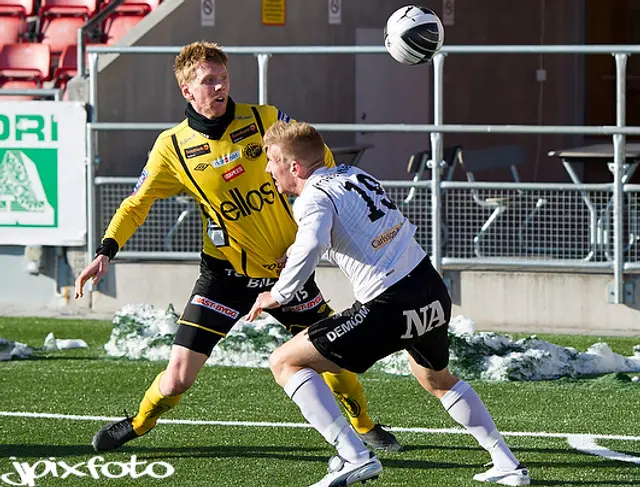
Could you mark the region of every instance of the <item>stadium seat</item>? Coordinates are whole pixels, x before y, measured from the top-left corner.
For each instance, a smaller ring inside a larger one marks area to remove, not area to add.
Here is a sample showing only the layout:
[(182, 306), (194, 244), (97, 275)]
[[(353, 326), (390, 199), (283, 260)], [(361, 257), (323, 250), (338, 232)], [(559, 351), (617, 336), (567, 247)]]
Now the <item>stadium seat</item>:
[(21, 40), (21, 36), (24, 31), (25, 20), (17, 16), (4, 16), (0, 16), (0, 44), (10, 44), (19, 42)]
[(39, 13), (39, 39), (41, 43), (50, 44), (53, 55), (59, 55), (67, 45), (77, 43), (77, 32), (79, 28), (83, 27), (89, 17), (96, 12), (96, 0), (43, 0)]
[(50, 79), (49, 75), (51, 66), (51, 51), (49, 46), (45, 44), (31, 43), (21, 43), (17, 44), (10, 44), (4, 45), (0, 51), (0, 77), (12, 80), (21, 80), (34, 81), (38, 86), (42, 86), (42, 82)]
[[(13, 80), (7, 79), (0, 77), (0, 89), (36, 89), (40, 88), (38, 82), (34, 80)], [(0, 98), (0, 102), (6, 101), (25, 100), (32, 100), (37, 99), (37, 97), (28, 95), (2, 95)]]
[[(119, 13), (134, 13), (141, 14), (145, 15), (155, 9), (161, 2), (161, 0), (126, 0), (117, 7), (115, 11)], [(104, 2), (104, 6), (105, 6), (112, 2), (108, 1)]]
[(34, 6), (34, 0), (0, 0), (0, 45), (21, 42), (27, 29), (27, 17), (33, 14)]
[(129, 13), (125, 14), (116, 12), (105, 19), (104, 28), (104, 35), (103, 42), (108, 45), (114, 44), (133, 27), (144, 18), (145, 14), (131, 14)]
[(39, 16), (46, 15), (57, 15), (84, 16), (88, 17), (94, 14), (97, 8), (97, 0), (42, 0), (39, 12)]
[(57, 88), (66, 89), (66, 83), (77, 74), (77, 44), (73, 44), (67, 46), (64, 48), (53, 73), (54, 85)]

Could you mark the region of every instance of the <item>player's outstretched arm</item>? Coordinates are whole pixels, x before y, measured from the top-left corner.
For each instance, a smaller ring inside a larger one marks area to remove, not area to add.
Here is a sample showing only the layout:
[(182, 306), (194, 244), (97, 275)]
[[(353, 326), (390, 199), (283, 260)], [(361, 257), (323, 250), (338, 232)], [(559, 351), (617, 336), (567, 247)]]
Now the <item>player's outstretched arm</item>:
[(108, 270), (110, 261), (108, 255), (98, 255), (87, 267), (86, 266), (75, 281), (75, 300), (83, 296), (83, 290), (84, 286), (89, 279), (93, 278), (93, 284), (96, 285), (104, 276)]

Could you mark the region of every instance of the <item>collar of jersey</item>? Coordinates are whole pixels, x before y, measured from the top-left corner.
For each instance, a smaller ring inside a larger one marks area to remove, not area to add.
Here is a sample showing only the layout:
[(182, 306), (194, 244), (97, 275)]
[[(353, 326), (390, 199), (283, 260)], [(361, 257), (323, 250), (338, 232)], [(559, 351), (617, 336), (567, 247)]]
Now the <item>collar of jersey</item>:
[(222, 137), (229, 126), (233, 121), (235, 117), (235, 102), (229, 97), (225, 113), (221, 116), (214, 119), (210, 119), (200, 114), (193, 108), (191, 104), (188, 104), (185, 112), (188, 122), (189, 127), (209, 138), (218, 140)]

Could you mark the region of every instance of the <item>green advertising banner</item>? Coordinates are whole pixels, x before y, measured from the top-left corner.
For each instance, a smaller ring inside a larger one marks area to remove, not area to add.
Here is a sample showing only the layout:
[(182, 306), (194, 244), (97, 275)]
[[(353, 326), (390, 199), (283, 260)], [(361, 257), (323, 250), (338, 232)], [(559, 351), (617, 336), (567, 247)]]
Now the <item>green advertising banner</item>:
[(0, 103), (0, 245), (84, 245), (86, 236), (86, 188), (84, 159), (86, 114), (83, 104), (76, 102), (14, 101)]

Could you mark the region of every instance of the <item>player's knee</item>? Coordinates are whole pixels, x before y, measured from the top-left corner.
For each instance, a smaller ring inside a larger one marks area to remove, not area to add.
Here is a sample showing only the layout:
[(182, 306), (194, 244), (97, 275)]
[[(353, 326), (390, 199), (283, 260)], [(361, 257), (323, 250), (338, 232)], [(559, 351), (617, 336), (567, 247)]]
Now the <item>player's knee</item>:
[(289, 367), (289, 363), (287, 359), (287, 355), (281, 346), (271, 354), (269, 358), (269, 365), (273, 375), (278, 384), (284, 387), (286, 380), (285, 376), (287, 375), (286, 372)]
[(166, 371), (162, 379), (160, 388), (161, 392), (164, 396), (173, 396), (182, 394), (188, 390), (194, 383), (196, 375), (189, 372), (185, 367), (173, 366), (169, 366)]

